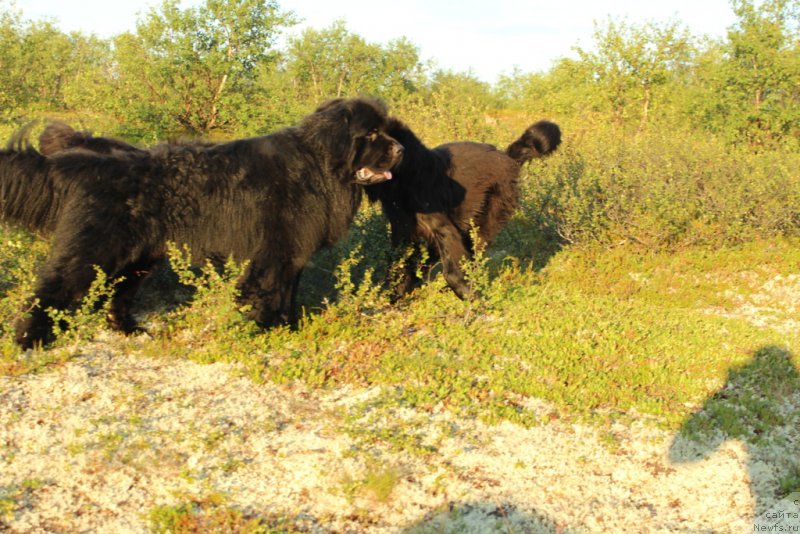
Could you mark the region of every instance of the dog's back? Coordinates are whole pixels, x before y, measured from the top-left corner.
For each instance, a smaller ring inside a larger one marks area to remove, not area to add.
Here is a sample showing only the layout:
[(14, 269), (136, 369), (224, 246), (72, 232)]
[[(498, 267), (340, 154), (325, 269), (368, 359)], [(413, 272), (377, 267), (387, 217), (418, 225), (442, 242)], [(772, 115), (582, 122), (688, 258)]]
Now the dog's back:
[(473, 223), (478, 227), (480, 238), (487, 244), (491, 242), (505, 225), (512, 215), (518, 204), (519, 192), (519, 163), (492, 145), (474, 142), (455, 142), (438, 146), (435, 150), (447, 153), (451, 162), (450, 173), (451, 178), (464, 187), (465, 195), (464, 200), (449, 214), (462, 232), (467, 231)]
[(464, 201), (453, 214), (462, 229), (468, 228), (471, 222), (478, 226), (480, 238), (487, 244), (491, 243), (511, 217), (519, 202), (519, 177), (520, 167), (531, 159), (545, 157), (557, 149), (561, 142), (561, 132), (558, 124), (543, 120), (530, 125), (503, 153), (492, 145), (473, 142), (455, 142), (439, 146), (435, 150), (449, 152), (451, 164), (450, 176), (465, 187), (466, 193)]

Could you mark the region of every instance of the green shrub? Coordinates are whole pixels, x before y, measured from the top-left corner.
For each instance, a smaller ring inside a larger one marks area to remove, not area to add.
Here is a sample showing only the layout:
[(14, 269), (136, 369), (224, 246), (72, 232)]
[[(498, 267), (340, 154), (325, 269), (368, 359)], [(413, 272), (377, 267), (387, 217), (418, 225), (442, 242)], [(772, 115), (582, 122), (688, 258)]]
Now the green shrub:
[(109, 281), (105, 272), (95, 265), (96, 276), (86, 295), (75, 309), (58, 310), (49, 307), (46, 311), (53, 322), (53, 333), (56, 339), (55, 346), (75, 346), (82, 342), (89, 341), (97, 330), (105, 326), (114, 291), (114, 286), (122, 280)]
[(248, 534), (270, 534), (302, 532), (306, 529), (295, 524), (302, 522), (278, 515), (261, 517), (249, 514), (228, 505), (222, 495), (213, 493), (204, 496), (187, 498), (187, 500), (173, 505), (161, 505), (149, 510), (147, 517), (151, 531), (160, 534), (191, 534), (201, 532), (226, 532)]
[[(193, 293), (191, 300), (168, 314), (164, 326), (148, 350), (168, 353), (173, 352), (184, 354), (194, 360), (204, 362), (246, 360), (262, 330), (245, 315), (249, 307), (238, 302), (239, 292), (237, 282), (246, 269), (247, 264), (238, 264), (230, 258), (220, 267), (207, 260), (201, 268), (195, 270), (188, 247), (179, 248), (173, 244), (168, 244), (168, 252), (171, 266), (181, 284), (192, 289)], [(183, 342), (176, 343), (175, 337)]]
[(632, 241), (653, 250), (696, 244), (717, 246), (773, 236), (800, 235), (800, 183), (796, 171), (800, 163), (800, 155), (777, 152), (751, 153), (690, 132), (651, 131), (636, 137), (615, 135), (612, 131), (599, 131), (563, 147), (555, 156), (529, 166), (523, 177), (522, 218), (535, 231), (550, 239), (575, 244), (599, 243), (606, 246)]

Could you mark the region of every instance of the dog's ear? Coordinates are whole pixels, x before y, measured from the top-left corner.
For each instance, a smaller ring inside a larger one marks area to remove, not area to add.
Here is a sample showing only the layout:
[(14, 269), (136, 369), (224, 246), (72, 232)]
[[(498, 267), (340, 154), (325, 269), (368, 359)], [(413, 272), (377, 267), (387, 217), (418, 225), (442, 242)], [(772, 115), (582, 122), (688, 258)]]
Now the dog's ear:
[(311, 130), (316, 133), (315, 142), (323, 146), (326, 154), (331, 154), (336, 160), (347, 165), (351, 163), (354, 158), (355, 148), (354, 134), (351, 130), (353, 122), (354, 111), (351, 100), (339, 98), (327, 101), (321, 104), (309, 118), (319, 126)]
[(89, 136), (88, 132), (79, 132), (70, 126), (60, 121), (51, 121), (46, 126), (39, 137), (40, 152), (44, 155), (52, 155), (65, 150), (79, 146), (84, 143)]

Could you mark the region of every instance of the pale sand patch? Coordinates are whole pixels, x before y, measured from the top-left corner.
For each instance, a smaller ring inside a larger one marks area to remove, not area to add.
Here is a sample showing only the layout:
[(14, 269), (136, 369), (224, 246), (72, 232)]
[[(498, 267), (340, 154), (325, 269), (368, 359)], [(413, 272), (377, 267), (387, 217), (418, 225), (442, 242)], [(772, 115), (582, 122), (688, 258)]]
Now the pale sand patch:
[[(235, 367), (225, 364), (201, 365), (186, 361), (162, 360), (116, 354), (98, 342), (96, 352), (36, 375), (0, 378), (0, 497), (25, 494), (10, 516), (0, 517), (0, 528), (15, 532), (147, 532), (147, 512), (157, 505), (181, 503), (187, 495), (224, 494), (227, 504), (256, 515), (287, 514), (313, 532), (551, 532), (603, 532), (744, 531), (751, 527), (756, 505), (761, 511), (771, 504), (768, 495), (782, 474), (784, 450), (755, 450), (733, 440), (710, 447), (684, 440), (644, 422), (612, 427), (617, 446), (609, 447), (596, 428), (556, 421), (530, 430), (508, 423), (492, 426), (473, 420), (460, 419), (441, 409), (428, 414), (402, 408), (389, 413), (396, 421), (426, 421), (420, 430), (438, 444), (435, 452), (425, 456), (394, 451), (379, 445), (365, 452), (355, 438), (341, 432), (342, 413), (357, 408), (380, 391), (345, 389), (323, 392), (271, 384), (259, 385), (237, 375)], [(343, 481), (364, 475), (372, 457), (396, 470), (400, 478), (384, 503), (363, 492), (347, 495)], [(789, 436), (788, 447), (797, 447), (799, 429), (783, 429)], [(22, 491), (27, 481), (37, 481), (32, 490)]]
[(754, 293), (745, 294), (732, 290), (726, 291), (725, 296), (733, 300), (735, 306), (731, 309), (712, 308), (708, 312), (731, 318), (743, 319), (759, 327), (774, 329), (785, 334), (796, 333), (800, 331), (800, 275), (791, 274), (786, 276), (777, 275), (764, 282)]

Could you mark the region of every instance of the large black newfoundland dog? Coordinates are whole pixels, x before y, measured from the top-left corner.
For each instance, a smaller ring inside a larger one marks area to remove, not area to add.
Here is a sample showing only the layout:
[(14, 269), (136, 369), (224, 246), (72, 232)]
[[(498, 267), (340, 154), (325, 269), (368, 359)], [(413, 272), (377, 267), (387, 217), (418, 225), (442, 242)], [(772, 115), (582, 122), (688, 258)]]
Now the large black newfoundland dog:
[[(381, 203), (384, 212), (390, 222), (392, 242), (395, 248), (405, 248), (419, 238), (428, 242), (432, 259), (441, 258), (445, 280), (460, 298), (470, 297), (472, 293), (461, 267), (461, 259), (472, 256), (473, 248), (470, 236), (471, 224), (476, 224), (481, 242), (489, 245), (505, 225), (518, 205), (519, 193), (518, 179), (521, 166), (535, 157), (542, 157), (553, 152), (561, 142), (561, 133), (557, 124), (543, 120), (532, 125), (503, 152), (491, 145), (473, 142), (452, 142), (429, 150), (416, 136), (410, 128), (398, 119), (392, 118), (387, 132), (405, 147), (404, 159), (393, 169), (394, 179), (366, 187), (368, 198)], [(418, 256), (407, 260), (399, 280), (395, 280), (398, 296), (407, 293), (418, 283)]]
[(232, 255), (238, 261), (249, 260), (248, 268), (239, 284), (242, 301), (251, 306), (249, 314), (262, 327), (284, 322), (289, 319), (301, 270), (315, 251), (344, 237), (358, 208), (363, 186), (391, 178), (389, 170), (399, 162), (404, 148), (386, 133), (387, 117), (383, 103), (368, 99), (339, 99), (325, 103), (295, 126), (265, 136), (218, 144), (163, 144), (148, 150), (114, 147), (105, 154), (79, 148), (45, 156), (30, 147), (16, 146), (0, 152), (0, 213), (4, 218), (53, 236), (50, 255), (39, 273), (33, 298), (39, 303), (17, 326), (17, 342), (26, 348), (49, 340), (52, 326), (46, 308), (66, 309), (85, 295), (94, 277), (95, 264), (112, 278), (122, 277), (111, 304), (110, 324), (126, 332), (136, 329), (129, 305), (144, 275), (165, 257), (167, 241), (188, 245), (195, 257), (222, 260)]

